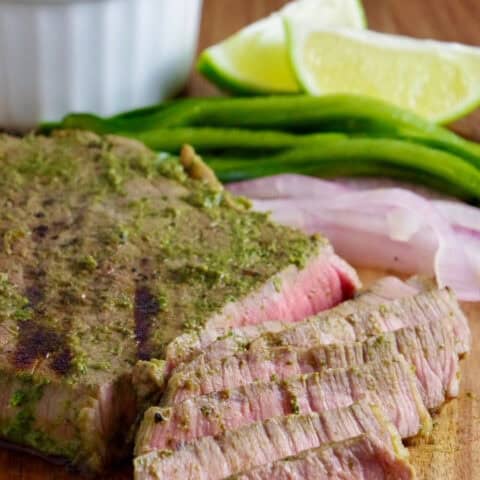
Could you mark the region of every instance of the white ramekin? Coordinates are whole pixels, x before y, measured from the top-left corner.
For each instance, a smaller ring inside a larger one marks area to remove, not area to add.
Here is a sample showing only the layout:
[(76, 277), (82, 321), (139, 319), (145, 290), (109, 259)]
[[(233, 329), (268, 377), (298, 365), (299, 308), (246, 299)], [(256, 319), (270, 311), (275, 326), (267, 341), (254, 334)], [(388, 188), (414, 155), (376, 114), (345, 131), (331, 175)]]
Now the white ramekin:
[(202, 0), (0, 0), (0, 127), (26, 129), (41, 121), (53, 121), (72, 111), (85, 111), (108, 115), (124, 110), (151, 104), (176, 93), (184, 86), (195, 55), (201, 12)]

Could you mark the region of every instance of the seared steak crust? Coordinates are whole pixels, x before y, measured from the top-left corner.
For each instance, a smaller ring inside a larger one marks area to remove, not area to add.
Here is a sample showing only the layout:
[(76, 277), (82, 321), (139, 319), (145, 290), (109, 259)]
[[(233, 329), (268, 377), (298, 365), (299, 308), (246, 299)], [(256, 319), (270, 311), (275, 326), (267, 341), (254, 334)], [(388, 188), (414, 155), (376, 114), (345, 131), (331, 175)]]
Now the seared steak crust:
[(186, 368), (171, 376), (162, 400), (163, 405), (171, 405), (199, 395), (231, 389), (257, 381), (267, 382), (273, 378), (284, 380), (292, 376), (321, 371), (330, 368), (339, 368), (358, 365), (373, 361), (383, 361), (401, 354), (414, 366), (424, 401), (428, 408), (434, 409), (440, 406), (446, 396), (456, 396), (458, 392), (458, 357), (455, 350), (455, 338), (448, 318), (443, 322), (430, 322), (412, 327), (408, 327), (369, 338), (361, 342), (330, 344), (316, 344), (308, 348), (267, 346), (263, 348), (250, 350), (218, 360), (206, 361), (201, 357)]

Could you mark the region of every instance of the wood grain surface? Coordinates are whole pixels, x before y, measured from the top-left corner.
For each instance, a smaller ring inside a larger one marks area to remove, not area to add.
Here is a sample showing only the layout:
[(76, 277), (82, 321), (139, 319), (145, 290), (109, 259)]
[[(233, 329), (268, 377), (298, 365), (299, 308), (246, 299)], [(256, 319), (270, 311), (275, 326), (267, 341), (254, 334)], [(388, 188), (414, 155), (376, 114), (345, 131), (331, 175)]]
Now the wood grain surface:
[[(474, 338), (473, 352), (462, 362), (462, 391), (459, 398), (448, 403), (435, 419), (434, 434), (429, 440), (410, 447), (412, 461), (417, 469), (419, 480), (480, 480), (480, 341), (474, 341), (480, 337), (480, 304), (467, 304), (463, 307), (468, 314)], [(370, 28), (377, 30), (452, 41), (457, 41), (480, 46), (480, 0), (364, 0)], [(204, 11), (199, 49), (219, 41), (243, 26), (282, 6), (286, 0), (204, 0)], [(0, 449), (0, 480), (74, 480), (82, 477), (66, 472), (63, 467), (53, 466), (35, 457)], [(187, 88), (187, 95), (216, 95), (218, 91), (194, 72)], [(476, 113), (458, 123), (453, 127), (465, 135), (480, 138), (480, 115)], [(111, 480), (129, 480), (133, 478), (130, 466), (126, 465), (106, 477)], [(361, 276), (366, 284), (381, 276), (383, 272), (361, 271)]]

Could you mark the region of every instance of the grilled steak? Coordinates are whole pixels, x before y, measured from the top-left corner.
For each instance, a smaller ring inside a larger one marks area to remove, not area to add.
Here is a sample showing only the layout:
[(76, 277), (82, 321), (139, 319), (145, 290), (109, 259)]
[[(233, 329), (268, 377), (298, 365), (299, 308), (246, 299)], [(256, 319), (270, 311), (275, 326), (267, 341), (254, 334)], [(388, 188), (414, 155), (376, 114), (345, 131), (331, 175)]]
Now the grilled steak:
[(290, 480), (295, 479), (314, 480), (408, 480), (416, 478), (411, 465), (405, 460), (386, 448), (368, 435), (362, 435), (352, 439), (326, 445), (317, 449), (307, 450), (295, 456), (274, 462), (231, 477), (227, 480)]
[(165, 349), (169, 342), (182, 333), (220, 327), (234, 327), (274, 320), (296, 321), (330, 307), (351, 296), (359, 282), (352, 269), (334, 255), (326, 240), (274, 225), (264, 216), (247, 210), (241, 203), (224, 192), (215, 181), (190, 179), (178, 162), (161, 160), (139, 144), (123, 139), (76, 132), (61, 132), (52, 138), (30, 136), (24, 139), (3, 136), (0, 141), (1, 180), (0, 265), (0, 373), (0, 431), (3, 438), (49, 455), (59, 455), (95, 471), (125, 453), (126, 433), (143, 407), (156, 401), (165, 375)]
[(184, 443), (203, 436), (217, 435), (224, 431), (238, 428), (251, 423), (278, 416), (296, 413), (305, 414), (345, 407), (365, 398), (371, 403), (381, 405), (386, 415), (397, 428), (402, 438), (416, 436), (419, 432), (428, 433), (431, 428), (431, 418), (418, 392), (417, 383), (410, 366), (403, 357), (399, 356), (389, 361), (368, 363), (362, 366), (345, 369), (334, 369), (279, 381), (264, 383), (254, 383), (235, 389), (192, 398), (168, 408), (152, 407), (146, 412), (136, 440), (136, 454), (141, 454), (158, 449), (176, 449)]
[[(167, 360), (170, 369), (183, 362), (187, 362), (200, 353), (209, 359), (220, 358), (233, 354), (243, 348), (256, 338), (264, 334), (281, 332), (292, 324), (279, 321), (273, 321), (260, 324), (237, 328), (205, 329), (199, 332), (181, 335), (172, 341), (167, 348)], [(322, 329), (318, 334), (317, 341), (332, 343), (336, 341), (356, 341), (354, 329), (343, 318), (362, 310), (368, 311), (390, 300), (411, 296), (418, 292), (418, 290), (394, 277), (385, 277), (360, 294), (355, 300), (343, 302), (336, 307), (320, 314), (309, 320), (307, 325), (305, 321), (297, 323), (300, 334), (305, 328), (315, 324), (321, 323)], [(327, 330), (327, 321), (331, 322), (331, 329)], [(283, 335), (277, 337), (282, 340)]]
[(415, 366), (415, 373), (420, 383), (421, 393), (428, 408), (436, 408), (444, 401), (445, 395), (454, 396), (458, 394), (458, 359), (455, 349), (455, 341), (447, 318), (445, 323), (430, 322), (412, 327), (407, 327), (359, 342), (323, 345), (319, 344), (307, 349), (292, 347), (269, 347), (258, 350), (243, 352), (223, 359), (196, 363), (196, 369), (187, 369), (174, 374), (169, 381), (163, 399), (164, 405), (171, 405), (192, 397), (234, 388), (257, 381), (265, 382), (275, 378), (283, 380), (292, 376), (321, 371), (327, 368), (339, 368), (358, 365), (371, 361), (383, 361), (402, 353), (409, 362)]
[(135, 458), (135, 480), (167, 479), (172, 480), (212, 480), (221, 479), (241, 472), (312, 448), (316, 448), (325, 443), (345, 440), (368, 432), (373, 437), (394, 451), (398, 451), (402, 456), (406, 455), (398, 434), (379, 409), (362, 402), (343, 409), (332, 410), (319, 414), (283, 416), (252, 424), (237, 430), (228, 431), (216, 437), (205, 437), (186, 444), (176, 451), (158, 450)]

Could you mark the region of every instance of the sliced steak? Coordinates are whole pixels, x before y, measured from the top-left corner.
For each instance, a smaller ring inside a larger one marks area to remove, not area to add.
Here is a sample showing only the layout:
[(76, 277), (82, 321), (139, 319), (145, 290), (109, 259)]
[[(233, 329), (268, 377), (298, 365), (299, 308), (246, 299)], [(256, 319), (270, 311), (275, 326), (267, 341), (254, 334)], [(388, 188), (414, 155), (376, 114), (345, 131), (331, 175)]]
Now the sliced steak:
[[(182, 362), (187, 362), (200, 353), (209, 358), (222, 358), (232, 354), (243, 348), (256, 338), (264, 334), (280, 332), (287, 329), (292, 323), (281, 321), (273, 321), (256, 325), (234, 328), (229, 327), (213, 329), (205, 329), (198, 332), (181, 335), (172, 341), (167, 348), (166, 355), (170, 370)], [(418, 293), (417, 289), (394, 277), (385, 277), (377, 282), (353, 300), (344, 302), (335, 307), (312, 318), (309, 322), (322, 324), (323, 330), (322, 341), (331, 343), (337, 341), (356, 341), (354, 329), (343, 318), (362, 310), (368, 311), (390, 300), (411, 296)], [(331, 329), (327, 330), (326, 322), (330, 320)], [(304, 322), (299, 322), (299, 330), (302, 331)]]
[(311, 480), (411, 480), (416, 478), (413, 468), (405, 459), (400, 457), (373, 438), (367, 435), (362, 435), (345, 441), (328, 444), (316, 449), (308, 450), (294, 456), (279, 460), (231, 477), (227, 480), (290, 480), (294, 479)]
[(319, 344), (307, 349), (292, 347), (267, 347), (260, 350), (246, 351), (223, 359), (196, 363), (196, 369), (185, 370), (174, 374), (169, 381), (162, 401), (164, 405), (171, 405), (196, 396), (231, 389), (257, 381), (267, 382), (273, 379), (283, 380), (292, 376), (321, 371), (327, 368), (338, 368), (359, 365), (372, 361), (384, 361), (402, 353), (409, 362), (415, 366), (415, 372), (420, 384), (422, 396), (428, 408), (436, 408), (444, 401), (445, 395), (454, 396), (458, 394), (458, 374), (459, 370), (458, 357), (455, 351), (455, 341), (447, 318), (446, 322), (431, 322), (413, 327), (407, 327), (359, 342), (323, 345)]
[(128, 453), (128, 431), (143, 408), (157, 401), (165, 373), (166, 346), (178, 335), (203, 329), (253, 324), (282, 317), (291, 322), (333, 306), (353, 294), (359, 280), (351, 268), (335, 256), (326, 240), (273, 224), (264, 216), (250, 211), (223, 190), (216, 181), (191, 179), (176, 160), (159, 161), (157, 155), (138, 143), (116, 137), (101, 137), (85, 132), (60, 132), (52, 137), (0, 138), (0, 161), (2, 176), (0, 183), (0, 315), (2, 320), (0, 338), (0, 431), (2, 439), (52, 455), (61, 455), (80, 466), (96, 470)]
[[(438, 290), (434, 289), (388, 302), (378, 302), (379, 297), (374, 294), (366, 294), (332, 309), (285, 328), (265, 333), (250, 342), (237, 341), (237, 336), (233, 335), (216, 341), (206, 348), (205, 352), (194, 358), (189, 362), (179, 365), (173, 372), (197, 369), (197, 365), (207, 362), (211, 359), (220, 359), (247, 350), (252, 351), (281, 346), (289, 346), (307, 348), (313, 345), (360, 341), (372, 336), (410, 326), (420, 325), (429, 322), (445, 322), (452, 325), (456, 336), (456, 351), (462, 354), (470, 348), (471, 336), (467, 321), (453, 293), (447, 289)], [(350, 312), (344, 316), (337, 313)], [(342, 310), (343, 305), (348, 306)]]
[(417, 388), (417, 382), (410, 366), (401, 355), (390, 360), (368, 363), (361, 366), (344, 369), (332, 369), (319, 373), (308, 374), (283, 380), (264, 383), (254, 383), (234, 389), (192, 398), (168, 408), (151, 407), (146, 413), (137, 435), (136, 446), (136, 453), (141, 454), (153, 450), (170, 449), (175, 450), (186, 442), (205, 436), (217, 435), (226, 430), (232, 430), (251, 423), (282, 415), (317, 413), (350, 405), (365, 398), (371, 403), (382, 405), (386, 415), (397, 428), (402, 438), (416, 436), (419, 432), (428, 433), (431, 429), (431, 419)]
[(305, 450), (316, 448), (326, 443), (345, 440), (368, 432), (374, 438), (394, 451), (398, 451), (402, 457), (406, 454), (394, 426), (390, 424), (378, 408), (362, 402), (343, 409), (332, 410), (319, 414), (282, 416), (249, 425), (238, 430), (228, 431), (216, 437), (205, 437), (186, 444), (176, 451), (166, 450), (158, 450), (136, 457), (134, 462), (136, 480), (168, 479), (173, 480), (216, 480), (299, 453)]

